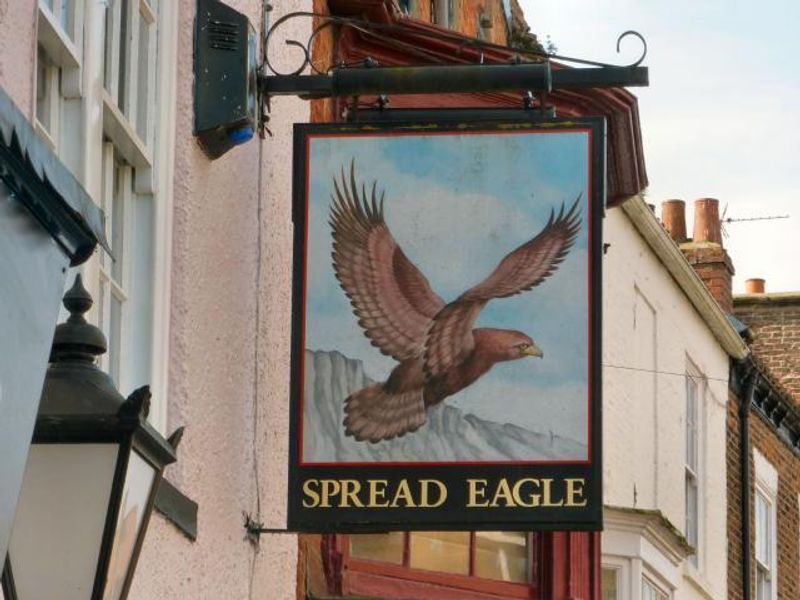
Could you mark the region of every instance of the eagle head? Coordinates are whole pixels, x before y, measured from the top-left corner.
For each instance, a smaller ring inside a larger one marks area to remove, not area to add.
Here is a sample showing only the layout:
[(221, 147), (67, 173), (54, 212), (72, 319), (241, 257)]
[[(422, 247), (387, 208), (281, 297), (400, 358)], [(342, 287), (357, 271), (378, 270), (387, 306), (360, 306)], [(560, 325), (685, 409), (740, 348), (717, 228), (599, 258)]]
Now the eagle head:
[(475, 329), (476, 341), (482, 352), (491, 357), (492, 362), (500, 362), (514, 360), (530, 356), (543, 358), (543, 353), (531, 337), (519, 331), (496, 329)]

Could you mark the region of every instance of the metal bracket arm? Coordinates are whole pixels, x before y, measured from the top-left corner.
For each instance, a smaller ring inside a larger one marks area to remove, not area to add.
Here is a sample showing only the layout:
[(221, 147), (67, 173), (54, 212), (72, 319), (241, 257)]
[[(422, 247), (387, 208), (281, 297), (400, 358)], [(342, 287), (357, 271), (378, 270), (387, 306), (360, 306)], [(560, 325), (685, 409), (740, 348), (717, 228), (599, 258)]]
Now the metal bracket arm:
[(336, 68), (328, 75), (260, 75), (259, 80), (260, 91), (268, 96), (283, 95), (296, 95), (307, 99), (358, 95), (467, 93), (513, 91), (531, 91), (548, 92), (554, 89), (645, 86), (649, 84), (648, 68), (640, 66), (581, 68), (551, 70), (549, 63), (525, 63), (508, 65), (462, 65)]

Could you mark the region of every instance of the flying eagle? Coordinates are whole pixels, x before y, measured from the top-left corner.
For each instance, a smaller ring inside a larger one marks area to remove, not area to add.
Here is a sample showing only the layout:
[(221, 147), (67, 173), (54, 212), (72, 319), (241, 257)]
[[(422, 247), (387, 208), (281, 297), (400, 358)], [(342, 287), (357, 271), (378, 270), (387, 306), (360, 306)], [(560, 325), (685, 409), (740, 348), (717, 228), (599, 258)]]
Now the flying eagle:
[(471, 385), (497, 363), (530, 356), (542, 357), (543, 353), (529, 336), (519, 331), (488, 328), (472, 328), (480, 312), (491, 299), (509, 297), (532, 288), (554, 273), (572, 246), (581, 224), (578, 208), (580, 196), (566, 213), (563, 203), (557, 216), (552, 210), (549, 220), (539, 234), (507, 255), (487, 278), (447, 304), (431, 288), (427, 279), (406, 256), (393, 237), (384, 219), (384, 191), (376, 198), (376, 181), (372, 184), (370, 198), (363, 183), (359, 190), (352, 161), (348, 183), (343, 167), (340, 181), (334, 178), (330, 222), (333, 240), (333, 265), (336, 276), (351, 303), (359, 324), (373, 345), (399, 362), (386, 381), (365, 387), (345, 398), (344, 432), (359, 441), (377, 442), (394, 438), (416, 430), (426, 422), (426, 409)]

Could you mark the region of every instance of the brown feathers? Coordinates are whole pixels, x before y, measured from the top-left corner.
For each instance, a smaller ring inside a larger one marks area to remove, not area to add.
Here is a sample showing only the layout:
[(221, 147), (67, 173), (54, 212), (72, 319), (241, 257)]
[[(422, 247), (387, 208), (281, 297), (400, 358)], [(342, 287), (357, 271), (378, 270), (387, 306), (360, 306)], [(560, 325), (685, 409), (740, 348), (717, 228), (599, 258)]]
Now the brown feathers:
[(579, 196), (566, 214), (563, 204), (557, 216), (552, 210), (549, 220), (538, 235), (507, 255), (486, 279), (446, 305), (431, 288), (426, 278), (405, 255), (392, 236), (384, 219), (384, 192), (378, 200), (376, 182), (369, 188), (356, 182), (354, 165), (351, 161), (349, 179), (342, 168), (340, 180), (334, 179), (330, 220), (333, 237), (333, 265), (336, 276), (350, 301), (359, 324), (374, 345), (399, 362), (387, 383), (372, 385), (349, 396), (345, 402), (345, 432), (359, 440), (377, 441), (403, 435), (420, 427), (426, 421), (426, 408), (470, 385), (501, 359), (494, 346), (512, 340), (531, 340), (519, 332), (486, 329), (476, 340), (473, 326), (481, 310), (491, 299), (504, 298), (531, 289), (553, 274), (570, 250), (580, 229)]

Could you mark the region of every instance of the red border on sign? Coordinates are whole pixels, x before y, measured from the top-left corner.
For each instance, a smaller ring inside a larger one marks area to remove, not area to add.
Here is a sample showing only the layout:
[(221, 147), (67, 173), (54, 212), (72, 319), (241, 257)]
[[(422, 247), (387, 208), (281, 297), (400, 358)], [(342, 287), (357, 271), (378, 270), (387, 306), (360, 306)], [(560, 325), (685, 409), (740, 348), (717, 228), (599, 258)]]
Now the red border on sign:
[[(302, 270), (302, 302), (300, 334), (301, 343), (299, 361), (299, 405), (297, 444), (298, 465), (304, 467), (358, 467), (401, 466), (405, 467), (503, 465), (588, 465), (592, 463), (593, 448), (592, 429), (592, 403), (593, 399), (592, 370), (595, 348), (592, 334), (594, 319), (592, 307), (593, 288), (592, 284), (593, 244), (593, 202), (594, 198), (592, 153), (594, 132), (591, 128), (572, 128), (568, 129), (509, 131), (484, 131), (395, 132), (343, 133), (317, 133), (305, 135), (304, 188), (304, 246)], [(497, 461), (349, 461), (309, 462), (303, 461), (305, 352), (307, 296), (307, 257), (309, 222), (309, 190), (310, 148), (312, 140), (318, 138), (391, 137), (425, 137), (471, 135), (544, 135), (566, 133), (583, 133), (587, 135), (587, 237), (587, 304), (588, 308), (587, 329), (588, 350), (587, 357), (587, 458), (583, 460), (519, 460)], [(292, 397), (291, 402), (298, 401)]]

